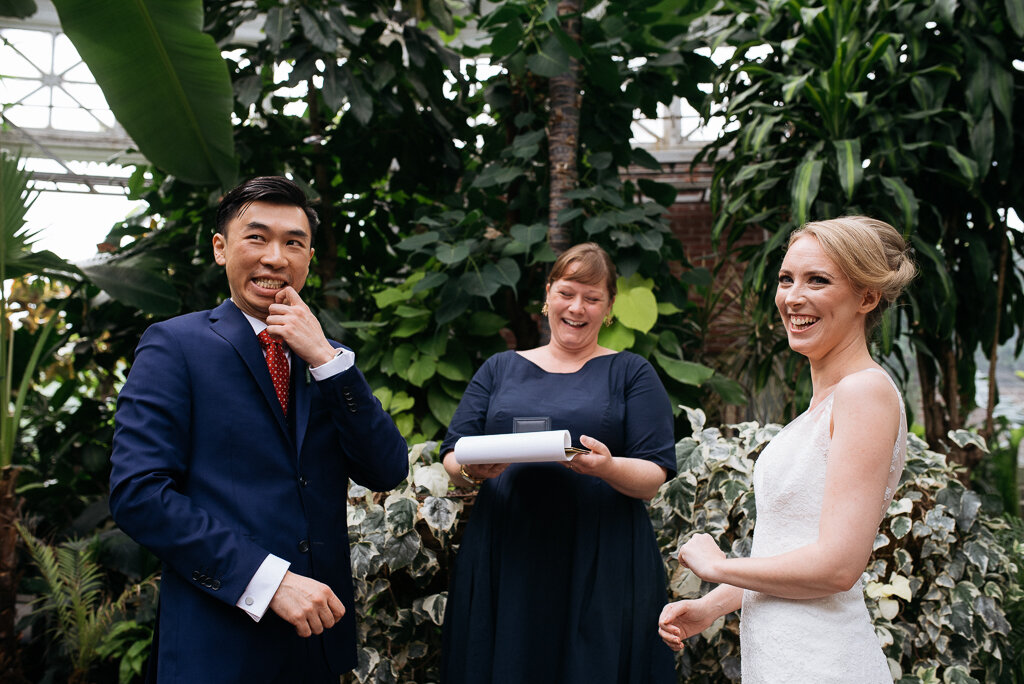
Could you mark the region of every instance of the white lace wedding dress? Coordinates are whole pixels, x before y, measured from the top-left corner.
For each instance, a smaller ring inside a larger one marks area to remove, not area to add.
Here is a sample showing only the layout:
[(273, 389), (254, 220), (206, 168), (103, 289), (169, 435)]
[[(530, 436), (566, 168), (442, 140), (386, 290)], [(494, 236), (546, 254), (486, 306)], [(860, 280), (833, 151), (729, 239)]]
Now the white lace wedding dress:
[[(823, 684), (828, 683), (891, 684), (892, 679), (864, 601), (861, 580), (852, 589), (819, 599), (805, 600), (784, 599), (748, 590), (744, 592), (740, 625), (742, 684)], [(797, 418), (776, 435), (756, 462), (753, 478), (757, 515), (751, 557), (772, 556), (793, 550), (817, 540), (829, 448), (832, 395)], [(903, 470), (906, 448), (906, 418), (900, 397), (901, 425), (894, 448), (884, 501), (880, 501), (880, 517), (888, 507)]]

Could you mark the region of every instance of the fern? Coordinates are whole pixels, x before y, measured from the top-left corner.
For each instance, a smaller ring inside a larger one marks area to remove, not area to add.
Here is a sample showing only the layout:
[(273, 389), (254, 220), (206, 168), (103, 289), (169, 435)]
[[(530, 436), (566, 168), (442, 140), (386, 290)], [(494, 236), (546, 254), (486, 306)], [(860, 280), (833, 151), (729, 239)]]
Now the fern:
[[(129, 599), (139, 594), (141, 585), (129, 586), (115, 602), (104, 595), (102, 571), (94, 559), (94, 547), (87, 541), (67, 541), (55, 548), (40, 541), (19, 522), (14, 523), (45, 583), (46, 591), (35, 602), (35, 613), (50, 613), (53, 617), (52, 633), (70, 662), (73, 671), (72, 680), (81, 680), (93, 665), (103, 654), (102, 645), (110, 633), (110, 627), (124, 610)], [(142, 583), (152, 583), (152, 577)]]

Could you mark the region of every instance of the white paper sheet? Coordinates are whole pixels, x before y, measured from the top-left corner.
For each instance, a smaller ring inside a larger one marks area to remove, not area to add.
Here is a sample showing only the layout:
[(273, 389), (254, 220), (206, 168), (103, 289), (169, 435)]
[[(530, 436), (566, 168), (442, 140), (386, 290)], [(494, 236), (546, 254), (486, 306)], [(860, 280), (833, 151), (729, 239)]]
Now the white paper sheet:
[(566, 449), (571, 447), (571, 437), (568, 430), (531, 432), (461, 437), (456, 443), (454, 449), (456, 461), (461, 464), (475, 464), (564, 461), (572, 461), (572, 455), (566, 455)]

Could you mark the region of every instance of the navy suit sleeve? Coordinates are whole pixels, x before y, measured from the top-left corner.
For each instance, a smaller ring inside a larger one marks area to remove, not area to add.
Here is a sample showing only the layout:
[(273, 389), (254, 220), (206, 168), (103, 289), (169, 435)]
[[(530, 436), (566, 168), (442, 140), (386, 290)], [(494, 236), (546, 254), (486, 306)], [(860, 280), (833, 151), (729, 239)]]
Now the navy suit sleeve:
[(385, 491), (393, 488), (408, 476), (408, 447), (389, 414), (385, 412), (358, 368), (354, 366), (316, 384), (331, 408), (331, 415), (339, 436), (339, 447), (345, 455), (349, 473), (354, 481), (375, 491)]
[(182, 490), (189, 477), (192, 443), (192, 390), (186, 368), (187, 362), (173, 334), (159, 324), (149, 327), (140, 342), (127, 382), (119, 395), (112, 455), (110, 506), (115, 521), (127, 534), (154, 553), (171, 569), (217, 599), (234, 604), (268, 553), (236, 530), (198, 506)]

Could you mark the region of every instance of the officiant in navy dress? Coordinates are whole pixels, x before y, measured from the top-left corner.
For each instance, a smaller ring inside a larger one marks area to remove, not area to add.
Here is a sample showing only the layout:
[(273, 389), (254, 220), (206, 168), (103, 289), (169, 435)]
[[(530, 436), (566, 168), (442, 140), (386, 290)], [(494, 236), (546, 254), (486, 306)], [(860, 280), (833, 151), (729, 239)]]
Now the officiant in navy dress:
[[(551, 330), (551, 343), (532, 350), (503, 352), (487, 360), (471, 381), (454, 416), (441, 449), (446, 470), (457, 485), (481, 487), (459, 550), (448, 597), (442, 654), (442, 681), (446, 684), (643, 683), (676, 681), (673, 656), (657, 635), (657, 619), (667, 594), (664, 567), (644, 504), (675, 471), (673, 420), (669, 398), (651, 365), (639, 355), (602, 348), (597, 341), (602, 323), (611, 321), (617, 271), (606, 252), (592, 242), (573, 247), (557, 259), (548, 278), (544, 308)], [(537, 429), (569, 430), (576, 445), (592, 450), (568, 463), (532, 463), (459, 466), (452, 447), (461, 436), (508, 433)]]

